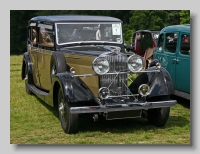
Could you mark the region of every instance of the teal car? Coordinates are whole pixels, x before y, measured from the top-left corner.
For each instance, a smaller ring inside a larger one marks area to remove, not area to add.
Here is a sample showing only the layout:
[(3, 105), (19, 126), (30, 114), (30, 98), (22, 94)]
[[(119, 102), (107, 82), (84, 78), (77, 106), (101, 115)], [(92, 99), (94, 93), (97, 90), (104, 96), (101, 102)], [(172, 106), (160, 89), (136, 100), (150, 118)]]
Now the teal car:
[(158, 59), (163, 67), (168, 71), (173, 81), (173, 83), (175, 90), (175, 95), (185, 98), (189, 100), (190, 100), (190, 24), (186, 24), (184, 25), (176, 25), (168, 26), (162, 29), (160, 32), (159, 36), (154, 55), (154, 59)]

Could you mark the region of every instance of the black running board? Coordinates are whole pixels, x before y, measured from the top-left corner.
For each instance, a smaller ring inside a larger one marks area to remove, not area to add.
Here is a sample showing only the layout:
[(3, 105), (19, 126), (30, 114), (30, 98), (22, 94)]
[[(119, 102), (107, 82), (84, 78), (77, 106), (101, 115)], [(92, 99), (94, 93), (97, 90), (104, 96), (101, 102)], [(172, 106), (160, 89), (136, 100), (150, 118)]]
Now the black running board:
[(28, 87), (31, 91), (37, 95), (43, 96), (47, 96), (49, 93), (43, 91), (39, 89), (35, 86), (33, 84), (29, 84)]
[(38, 97), (52, 107), (54, 106), (53, 101), (53, 97), (51, 93), (52, 92), (47, 92), (40, 89), (34, 85), (32, 84), (28, 84), (28, 88)]

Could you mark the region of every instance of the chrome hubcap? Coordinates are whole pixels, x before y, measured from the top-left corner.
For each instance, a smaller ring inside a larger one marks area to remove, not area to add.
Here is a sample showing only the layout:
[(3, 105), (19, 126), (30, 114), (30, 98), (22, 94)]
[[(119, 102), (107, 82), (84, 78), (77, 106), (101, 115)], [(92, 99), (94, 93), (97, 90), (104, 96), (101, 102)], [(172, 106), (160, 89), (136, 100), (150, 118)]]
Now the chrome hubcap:
[(28, 76), (27, 73), (24, 79), (26, 81), (28, 78)]
[(64, 105), (63, 100), (62, 100), (59, 105), (59, 111), (62, 117), (63, 117), (65, 112), (64, 109)]

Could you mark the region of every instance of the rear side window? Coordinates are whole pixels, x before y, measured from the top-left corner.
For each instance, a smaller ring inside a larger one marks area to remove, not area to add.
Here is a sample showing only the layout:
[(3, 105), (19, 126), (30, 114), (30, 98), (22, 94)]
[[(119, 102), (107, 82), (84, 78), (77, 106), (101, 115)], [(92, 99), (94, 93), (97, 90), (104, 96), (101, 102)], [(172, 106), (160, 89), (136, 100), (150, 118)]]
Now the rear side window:
[(184, 34), (182, 34), (181, 37), (181, 43), (180, 52), (181, 54), (190, 55), (190, 35)]
[(36, 23), (30, 23), (28, 30), (29, 28), (29, 36), (28, 36), (30, 41), (34, 44), (36, 43), (37, 39), (37, 34), (36, 27)]
[(54, 40), (53, 29), (52, 25), (40, 24), (38, 25), (39, 29), (39, 43), (42, 45), (52, 47), (54, 46)]
[(37, 32), (35, 27), (31, 27), (31, 41), (34, 43), (36, 43), (37, 37)]
[(166, 39), (165, 46), (165, 51), (168, 52), (172, 52), (172, 53), (176, 52), (177, 42), (178, 38), (178, 34), (176, 33), (166, 33), (166, 36), (165, 41)]
[(53, 31), (51, 29), (43, 28), (45, 27), (40, 27), (39, 41), (41, 45), (42, 44), (46, 46), (54, 46)]

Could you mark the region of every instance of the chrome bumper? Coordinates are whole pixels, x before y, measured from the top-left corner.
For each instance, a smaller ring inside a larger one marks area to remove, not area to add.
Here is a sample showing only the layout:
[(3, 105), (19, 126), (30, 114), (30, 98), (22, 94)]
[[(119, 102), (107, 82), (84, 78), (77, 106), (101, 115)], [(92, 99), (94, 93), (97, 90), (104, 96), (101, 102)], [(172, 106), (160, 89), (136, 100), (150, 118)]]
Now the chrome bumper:
[(71, 114), (88, 113), (97, 113), (101, 112), (106, 113), (116, 111), (121, 111), (134, 110), (138, 110), (142, 109), (146, 110), (154, 108), (168, 107), (175, 106), (177, 102), (176, 100), (169, 100), (169, 101), (151, 102), (142, 102), (132, 103), (132, 102), (125, 104), (114, 104), (110, 105), (92, 106), (76, 107), (72, 107), (70, 108), (70, 112)]

